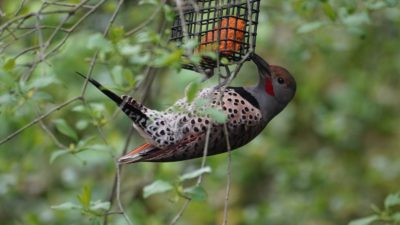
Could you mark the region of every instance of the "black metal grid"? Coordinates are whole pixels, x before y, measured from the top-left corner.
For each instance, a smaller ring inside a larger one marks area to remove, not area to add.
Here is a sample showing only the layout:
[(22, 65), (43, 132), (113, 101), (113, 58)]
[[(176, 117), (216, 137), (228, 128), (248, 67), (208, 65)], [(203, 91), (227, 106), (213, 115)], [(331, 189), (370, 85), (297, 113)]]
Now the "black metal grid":
[[(171, 41), (175, 41), (179, 44), (184, 43), (186, 34), (188, 39), (196, 39), (199, 45), (193, 53), (201, 53), (204, 49), (215, 52), (220, 58), (224, 57), (228, 59), (230, 64), (240, 61), (249, 51), (251, 47), (255, 49), (260, 1), (261, 0), (181, 0), (179, 7), (176, 7), (176, 16), (171, 31)], [(217, 65), (216, 61), (203, 56), (200, 65), (203, 69), (214, 69)], [(197, 70), (196, 66), (191, 63), (183, 64), (183, 68), (193, 70)], [(242, 25), (245, 22), (244, 28), (237, 25)], [(181, 24), (184, 24), (184, 30)], [(251, 19), (249, 16), (251, 11)], [(184, 15), (182, 19), (180, 15)]]

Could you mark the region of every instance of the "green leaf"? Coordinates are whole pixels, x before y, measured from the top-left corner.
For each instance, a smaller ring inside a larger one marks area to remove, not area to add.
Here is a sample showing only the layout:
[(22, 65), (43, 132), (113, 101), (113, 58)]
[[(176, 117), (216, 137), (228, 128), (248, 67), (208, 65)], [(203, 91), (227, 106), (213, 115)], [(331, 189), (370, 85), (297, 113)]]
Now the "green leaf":
[(388, 5), (384, 2), (367, 2), (367, 8), (370, 10), (378, 10), (386, 7)]
[(371, 204), (370, 206), (374, 213), (378, 214), (382, 212), (381, 211), (378, 206), (374, 205), (376, 204)]
[(93, 144), (95, 145), (90, 145), (85, 147), (85, 149), (89, 150), (100, 151), (108, 151), (110, 148), (110, 146), (101, 144)]
[(65, 120), (61, 119), (58, 119), (54, 121), (56, 126), (57, 130), (63, 134), (71, 138), (76, 141), (78, 140), (78, 137), (76, 132), (67, 124)]
[(207, 193), (204, 188), (203, 188), (200, 186), (195, 186), (193, 187), (192, 187), (184, 189), (184, 195), (189, 197), (191, 200), (196, 201), (204, 201), (207, 197)]
[(203, 52), (200, 54), (206, 57), (208, 57), (213, 60), (217, 60), (217, 54), (215, 52), (211, 52), (207, 51), (209, 52)]
[(142, 46), (140, 45), (120, 44), (122, 45), (118, 45), (119, 47), (119, 51), (120, 51), (122, 55), (129, 56), (135, 56), (139, 54), (142, 50)]
[(159, 3), (159, 1), (155, 0), (140, 0), (139, 3), (139, 5), (149, 4), (154, 5), (158, 5)]
[(90, 209), (94, 211), (101, 210), (109, 210), (111, 205), (110, 202), (105, 202), (98, 200), (94, 202), (91, 202), (91, 204)]
[(87, 128), (89, 124), (89, 121), (85, 119), (80, 119), (82, 120), (77, 121), (75, 125), (76, 128), (80, 130), (83, 130)]
[(77, 148), (82, 148), (87, 147), (88, 143), (92, 141), (95, 137), (94, 136), (90, 136), (85, 139), (80, 140), (77, 145)]
[(360, 12), (362, 13), (353, 14), (348, 16), (343, 19), (343, 22), (348, 25), (356, 26), (360, 26), (361, 25), (370, 23), (370, 19), (368, 13), (366, 12)]
[(394, 7), (398, 5), (399, 4), (399, 0), (385, 0), (385, 2), (388, 6), (389, 7)]
[(67, 149), (60, 149), (62, 150), (57, 150), (53, 152), (52, 153), (50, 157), (50, 160), (49, 161), (51, 165), (57, 158), (61, 156), (69, 153), (69, 150)]
[(116, 83), (118, 85), (122, 85), (123, 81), (123, 72), (124, 68), (120, 65), (117, 65), (112, 68), (111, 73), (114, 83)]
[(392, 217), (395, 223), (398, 223), (396, 224), (400, 223), (400, 212), (397, 212), (393, 214)]
[(196, 81), (193, 81), (188, 84), (185, 90), (187, 102), (190, 103), (193, 101), (197, 94), (200, 89), (200, 83)]
[(198, 45), (198, 41), (197, 40), (193, 38), (194, 39), (190, 39), (183, 43), (182, 47), (186, 49), (191, 50), (195, 49)]
[(311, 32), (320, 28), (323, 24), (322, 22), (316, 21), (317, 22), (312, 22), (304, 24), (297, 29), (297, 32), (300, 33), (306, 33)]
[(90, 223), (91, 221), (90, 225), (101, 225), (102, 223), (101, 219), (98, 217), (93, 217), (91, 218), (90, 219)]
[(15, 67), (16, 63), (15, 60), (16, 62), (15, 58), (8, 58), (3, 65), (3, 69), (7, 71), (9, 71), (13, 69)]
[(89, 209), (90, 205), (91, 195), (91, 191), (90, 189), (86, 184), (83, 188), (82, 193), (79, 195), (77, 197), (79, 201), (84, 209)]
[(348, 31), (356, 36), (357, 36), (362, 39), (364, 39), (366, 37), (367, 33), (365, 30), (360, 27), (354, 26), (350, 26), (349, 28), (348, 26)]
[(351, 221), (348, 225), (368, 225), (377, 220), (378, 220), (378, 216), (377, 215), (374, 215), (366, 217)]
[(155, 181), (149, 185), (145, 186), (143, 190), (143, 197), (146, 198), (150, 196), (155, 194), (162, 193), (169, 191), (173, 189), (173, 186), (168, 182), (160, 180), (157, 180)]
[(153, 31), (149, 30), (146, 31), (140, 32), (135, 36), (135, 38), (138, 44), (143, 43), (151, 43), (156, 44), (160, 43), (161, 39), (161, 35)]
[(112, 45), (110, 41), (106, 39), (105, 39), (103, 35), (99, 33), (95, 33), (97, 34), (94, 34), (89, 37), (87, 46), (89, 49), (102, 51), (103, 52), (110, 52), (112, 49)]
[(123, 39), (125, 34), (124, 28), (121, 26), (113, 26), (110, 31), (109, 36), (110, 40), (114, 43), (115, 43)]
[(211, 119), (218, 123), (225, 123), (227, 119), (227, 115), (221, 110), (216, 108), (207, 108), (204, 112), (208, 115), (209, 115)]
[(384, 204), (385, 208), (388, 209), (391, 207), (398, 205), (400, 205), (400, 193), (395, 193), (397, 194), (391, 194), (386, 197)]
[(193, 103), (196, 109), (201, 109), (201, 107), (205, 106), (208, 102), (209, 104), (209, 100), (199, 97), (201, 98), (196, 98), (195, 102)]
[(201, 175), (205, 174), (206, 173), (210, 173), (212, 171), (210, 167), (208, 166), (206, 166), (190, 172), (188, 173), (186, 173), (181, 176), (180, 176), (179, 180), (182, 181), (192, 179), (200, 176)]
[(168, 51), (162, 51), (158, 52), (159, 54), (154, 60), (153, 62), (154, 66), (159, 67), (169, 66), (180, 65), (181, 59), (183, 54), (183, 50), (182, 49), (178, 49), (172, 52)]
[(81, 206), (70, 202), (65, 202), (67, 203), (58, 204), (60, 205), (51, 206), (52, 209), (61, 210), (71, 210), (82, 209), (82, 207)]
[(123, 73), (123, 77), (125, 81), (127, 81), (130, 87), (134, 86), (136, 82), (135, 77), (131, 71), (132, 70), (127, 69), (129, 68), (124, 68)]
[(76, 105), (78, 106), (74, 106), (71, 110), (77, 112), (85, 112), (86, 109), (84, 105)]
[(222, 56), (220, 63), (224, 65), (225, 65), (229, 64), (229, 60), (227, 58), (223, 57)]
[[(193, 54), (195, 55), (190, 56), (190, 61), (191, 62), (197, 65), (201, 65), (200, 64), (203, 58), (202, 56), (198, 54)], [(182, 60), (184, 64), (188, 63), (190, 63), (185, 61), (187, 61), (187, 59), (185, 58)]]
[(323, 2), (322, 8), (325, 14), (326, 15), (333, 21), (335, 21), (337, 17), (337, 14), (329, 2), (325, 2), (324, 4)]
[(39, 77), (33, 80), (28, 86), (29, 89), (36, 88), (42, 88), (58, 82), (57, 78), (53, 76), (49, 75), (47, 76), (45, 76)]
[(175, 17), (175, 13), (171, 6), (167, 4), (163, 4), (163, 9), (165, 17), (165, 19), (169, 22), (173, 22), (173, 21)]

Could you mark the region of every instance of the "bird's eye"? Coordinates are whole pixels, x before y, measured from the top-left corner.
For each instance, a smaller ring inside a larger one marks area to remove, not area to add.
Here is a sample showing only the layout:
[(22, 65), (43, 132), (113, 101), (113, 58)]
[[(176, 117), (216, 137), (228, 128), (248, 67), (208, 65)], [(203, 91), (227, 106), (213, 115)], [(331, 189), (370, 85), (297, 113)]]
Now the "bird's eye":
[(281, 84), (285, 83), (284, 82), (284, 79), (280, 77), (278, 79), (278, 83)]

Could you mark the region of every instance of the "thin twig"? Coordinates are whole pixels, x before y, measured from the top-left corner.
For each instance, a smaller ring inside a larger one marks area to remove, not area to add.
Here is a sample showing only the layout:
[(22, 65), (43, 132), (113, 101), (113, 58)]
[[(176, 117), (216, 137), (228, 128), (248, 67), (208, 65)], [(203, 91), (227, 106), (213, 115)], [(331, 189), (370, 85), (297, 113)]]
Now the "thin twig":
[[(35, 29), (39, 28), (43, 30), (51, 29), (55, 29), (59, 26), (43, 25), (39, 26), (41, 27), (31, 26), (21, 26), (17, 29), (22, 30), (28, 30)], [(64, 28), (60, 28), (59, 31), (67, 32), (71, 32), (68, 29)]]
[(120, 197), (120, 183), (121, 185), (120, 178), (120, 169), (121, 165), (117, 163), (116, 162), (117, 173), (116, 171), (117, 176), (116, 183), (116, 197), (118, 206), (128, 225), (133, 225), (132, 221), (130, 219), (127, 215), (122, 204)]
[(17, 16), (22, 9), (26, 1), (27, 0), (21, 0), (21, 3), (20, 3), (18, 8), (17, 9), (14, 14), (14, 16)]
[[(47, 15), (57, 13), (70, 13), (63, 21), (62, 20), (55, 30), (56, 31), (62, 30), (62, 27), (70, 16), (74, 12), (84, 5), (84, 4), (90, 0), (85, 0), (80, 3), (74, 8), (70, 10), (58, 10), (43, 12), (41, 11), (37, 13), (31, 13), (21, 16), (16, 17), (10, 20), (4, 24), (0, 27), (0, 35), (5, 30), (7, 30), (9, 25), (13, 24), (15, 22), (20, 21), (17, 27), (21, 25), (24, 21), (33, 16), (42, 15)], [(24, 77), (28, 78), (38, 63), (46, 59), (49, 55), (57, 50), (66, 41), (68, 37), (77, 27), (79, 25), (105, 1), (103, 0), (97, 4), (88, 12), (77, 21), (69, 30), (66, 36), (59, 42), (57, 46), (51, 50), (45, 55), (41, 57), (32, 64), (28, 72)], [(83, 95), (73, 98), (55, 107), (46, 113), (40, 116), (33, 120), (29, 123), (8, 136), (0, 141), (0, 145), (10, 140), (22, 132), (26, 129), (37, 123), (41, 120), (45, 118), (55, 111), (60, 109), (74, 101), (79, 99), (83, 99)], [(56, 32), (53, 32), (52, 34), (41, 51), (42, 53), (47, 48), (55, 37)], [(22, 52), (17, 55), (17, 57), (25, 53), (44, 46), (41, 43), (40, 45), (26, 49)], [(35, 29), (31, 30), (34, 32), (38, 30), (40, 33), (40, 25), (36, 24)], [(42, 10), (45, 6), (43, 4), (40, 10)], [(29, 30), (26, 34), (27, 35), (31, 33)], [(20, 35), (17, 39), (21, 38)], [(12, 35), (12, 31), (10, 34)]]
[[(96, 128), (100, 135), (100, 137), (105, 144), (108, 144), (105, 136), (104, 133), (101, 128), (99, 124), (97, 123), (94, 124)], [(91, 112), (93, 111), (92, 108), (87, 102), (83, 95), (82, 96), (81, 100), (84, 106)], [(94, 122), (95, 120), (95, 119), (93, 115), (91, 114), (93, 113), (89, 113), (89, 115)]]
[[(143, 103), (144, 103), (147, 97), (150, 90), (150, 88), (154, 80), (157, 69), (148, 66), (145, 71), (145, 80), (138, 87), (133, 89), (131, 93), (139, 89), (140, 86), (144, 87), (142, 91), (139, 92), (143, 94), (141, 96), (138, 100)], [(110, 194), (110, 202), (114, 202), (114, 199), (117, 198), (117, 204), (121, 209), (123, 205), (119, 197), (119, 196), (121, 192), (120, 187), (120, 174), (117, 174), (121, 172), (122, 168), (121, 166), (115, 175), (115, 178), (113, 182), (113, 186), (117, 187), (116, 194)], [(159, 22), (158, 32), (161, 32), (164, 28), (165, 23), (164, 21), (160, 23)], [(104, 218), (103, 223), (103, 225), (107, 225), (108, 221), (107, 218)], [(125, 146), (122, 155), (124, 155), (127, 151), (127, 144), (125, 149)], [(130, 138), (131, 134), (127, 136), (127, 140)], [(130, 131), (134, 131), (132, 126)], [(112, 117), (116, 116), (115, 112)], [(115, 192), (112, 189), (111, 193)], [(124, 215), (125, 218), (128, 215)], [(120, 111), (120, 109), (117, 110)], [(128, 144), (128, 142), (125, 143)]]
[(163, 0), (162, 5), (161, 5), (155, 9), (151, 15), (150, 15), (148, 19), (146, 19), (143, 23), (127, 32), (126, 31), (125, 37), (128, 37), (144, 28), (150, 24), (159, 13), (165, 3)]
[[(27, 32), (23, 33), (16, 37), (14, 38), (13, 36), (13, 40), (9, 41), (7, 41), (7, 45), (10, 45), (19, 40), (35, 32), (36, 30), (34, 29), (32, 29), (28, 31)], [(1, 39), (0, 37), (0, 42), (6, 42), (7, 38), (8, 38), (13, 35), (10, 33), (7, 35), (2, 35), (2, 36), (0, 35)]]
[[(36, 16), (37, 13), (33, 12), (27, 14), (15, 17), (5, 23), (1, 26), (0, 27), (0, 34), (7, 28), (12, 24), (18, 21), (25, 21), (31, 17)], [(64, 14), (73, 13), (74, 11), (74, 9), (70, 9), (72, 10), (60, 10), (46, 11), (40, 13), (43, 15), (60, 14)]]
[[(209, 141), (211, 130), (211, 124), (209, 124), (207, 128), (205, 143), (204, 150), (203, 148), (203, 153), (201, 165), (201, 169), (205, 167), (206, 163), (206, 161), (208, 153)], [(203, 174), (202, 174), (198, 177), (197, 184), (199, 186), (201, 184), (203, 176)]]
[(41, 120), (47, 117), (54, 112), (58, 110), (81, 98), (82, 97), (78, 96), (68, 100), (61, 104), (53, 108), (44, 114), (36, 118), (29, 123), (19, 129), (11, 134), (7, 136), (7, 137), (0, 141), (0, 145), (10, 140), (22, 132), (26, 129), (34, 125), (40, 121)]
[(40, 15), (39, 17), (40, 10), (36, 17), (35, 26), (36, 31), (37, 29), (39, 44), (39, 52), (38, 50), (37, 54), (40, 60), (41, 58), (42, 60), (45, 47), (43, 44), (43, 36), (42, 29), (40, 27)]
[(225, 193), (224, 204), (224, 213), (222, 225), (226, 225), (228, 221), (228, 212), (229, 198), (231, 183), (231, 147), (229, 139), (229, 135), (227, 127), (227, 125), (225, 122), (224, 127), (224, 132), (226, 140), (228, 154), (227, 177), (227, 181)]
[[(202, 161), (201, 164), (200, 169), (204, 168), (206, 164), (207, 154), (208, 154), (209, 142), (210, 135), (211, 129), (211, 124), (209, 124), (207, 128), (205, 143), (203, 151)], [(191, 200), (190, 198), (187, 198), (181, 208), (169, 224), (169, 225), (173, 225), (177, 223), (177, 222), (182, 216), (184, 212), (190, 204)], [(196, 184), (196, 186), (200, 186), (203, 178), (203, 174), (201, 174), (198, 178)]]
[[(120, 182), (121, 182), (117, 173), (122, 173), (122, 167), (120, 167), (114, 177), (113, 185), (109, 200), (112, 206), (113, 203), (116, 197), (116, 192), (119, 192), (118, 194), (120, 194), (120, 189), (119, 187), (118, 190), (114, 189), (118, 186), (120, 186)], [(146, 75), (146, 79), (149, 79), (148, 85), (146, 86), (144, 91), (142, 92), (143, 94), (139, 100), (140, 102), (144, 102), (144, 101), (150, 90), (150, 87), (153, 81), (154, 73), (149, 70), (148, 69), (148, 74)], [(133, 133), (133, 126), (131, 126), (127, 137), (126, 140), (121, 156), (126, 154), (127, 152), (130, 140)], [(105, 215), (103, 221), (103, 225), (107, 225), (108, 224), (108, 220)], [(122, 202), (117, 198), (118, 203), (116, 203), (120, 206), (122, 206)], [(151, 70), (154, 71), (156, 70)]]
[[(81, 93), (82, 97), (84, 95), (88, 85), (89, 81), (88, 79), (89, 79), (91, 75), (97, 60), (98, 56), (98, 52), (97, 50), (92, 58), (87, 75), (88, 78), (85, 81), (82, 88)], [(117, 7), (110, 19), (103, 33), (103, 36), (106, 37), (112, 25), (115, 20), (117, 15), (119, 12), (124, 1), (125, 0), (120, 0), (118, 3)]]
[[(72, 16), (74, 11), (75, 12), (87, 2), (90, 0), (86, 0), (84, 1), (83, 1), (74, 8), (72, 12), (68, 13), (68, 15), (63, 19), (52, 33), (45, 43), (44, 46), (40, 45), (41, 46), (40, 50), (41, 53), (39, 59), (33, 62), (31, 67), (26, 74), (23, 75), (23, 80), (25, 81), (29, 79), (29, 78), (32, 74), (38, 64), (43, 61), (51, 54), (57, 50), (58, 50), (58, 48), (62, 46), (71, 33), (72, 33), (73, 29), (72, 28), (71, 32), (67, 32), (64, 38), (60, 41), (58, 45), (45, 55), (44, 53), (51, 44), (59, 32), (61, 29)], [(81, 17), (83, 18), (87, 15), (91, 15), (89, 13), (94, 12), (94, 9), (91, 9), (85, 16)], [(79, 22), (83, 20), (79, 20), (74, 26), (75, 28), (75, 25), (81, 23)], [(99, 6), (102, 4), (98, 4), (95, 6)], [(44, 13), (40, 11), (40, 15)]]
[(187, 208), (189, 205), (191, 201), (190, 199), (186, 199), (182, 207), (178, 212), (171, 222), (170, 221), (169, 225), (173, 225), (176, 224), (179, 219), (180, 219), (184, 212)]
[(38, 46), (32, 46), (27, 48), (23, 50), (17, 54), (15, 54), (17, 55), (13, 58), (16, 59), (25, 54), (31, 51), (32, 51), (36, 50), (40, 48), (40, 46), (36, 45)]
[[(186, 22), (182, 5), (182, 0), (175, 0), (177, 9), (178, 9), (179, 17), (183, 34), (183, 38), (185, 43), (188, 43), (190, 39), (189, 38), (189, 34), (186, 26)], [(197, 64), (193, 65), (195, 66), (196, 71), (202, 74), (206, 77), (209, 77), (210, 75), (206, 73), (202, 67)], [(186, 56), (190, 59), (194, 56), (192, 49), (184, 48)]]
[[(226, 71), (228, 76), (222, 83), (221, 76), (222, 78), (221, 67), (219, 57), (219, 51), (217, 58), (217, 67), (219, 75), (219, 84), (216, 88), (220, 90), (220, 101), (222, 101), (224, 91), (227, 85), (229, 85), (236, 76), (240, 70), (243, 64), (251, 55), (253, 51), (252, 46), (250, 50), (236, 65), (236, 68), (232, 74), (226, 66)], [(224, 212), (223, 225), (226, 225), (228, 220), (228, 207), (231, 182), (231, 148), (229, 140), (229, 134), (226, 123), (224, 125), (224, 132), (227, 143), (228, 158), (227, 175), (227, 182), (224, 201)], [(180, 218), (189, 205), (191, 201), (190, 199), (186, 199), (182, 207), (178, 212), (169, 225), (174, 225)], [(185, 40), (187, 41), (188, 36), (183, 18), (183, 14), (181, 6), (181, 0), (176, 0), (178, 10), (180, 14), (181, 22)], [(216, 2), (217, 17), (219, 17), (219, 1)], [(205, 157), (208, 153), (204, 152), (202, 166), (206, 165), (205, 164)], [(197, 185), (200, 185), (202, 179), (201, 175), (198, 180)], [(219, 43), (220, 35), (218, 31), (217, 36), (217, 43)], [(187, 53), (189, 56), (193, 53), (187, 51)], [(208, 139), (207, 144), (205, 148), (208, 148)], [(204, 74), (204, 71), (198, 70)], [(249, 3), (247, 7), (250, 7)]]
[[(74, 8), (72, 7), (77, 7), (77, 4), (73, 4), (60, 2), (49, 2), (51, 1), (44, 0), (44, 3), (46, 3), (50, 5), (54, 5), (58, 6), (69, 7)], [(95, 6), (89, 5), (82, 5), (82, 8), (86, 8), (91, 9)]]
[[(50, 130), (46, 125), (43, 120), (42, 118), (40, 121), (39, 119), (39, 123), (42, 128), (48, 135), (53, 141), (55, 145), (57, 145), (60, 149), (64, 149), (68, 148), (57, 139), (57, 138)], [(38, 108), (36, 113), (38, 117), (40, 115), (39, 110)]]
[[(120, 186), (120, 178), (119, 180), (120, 175), (122, 172), (122, 167), (119, 166), (121, 165), (117, 165), (118, 169), (114, 176), (114, 178), (111, 192), (109, 198), (110, 205), (110, 209), (108, 210), (111, 210), (113, 204), (116, 197), (117, 191), (117, 186), (121, 187)], [(131, 139), (134, 130), (132, 126), (129, 129), (127, 137), (123, 148), (122, 155), (125, 155), (128, 149)], [(107, 211), (107, 212), (104, 216), (103, 221), (103, 225), (107, 225), (108, 223), (108, 213), (110, 211)], [(118, 191), (120, 191), (120, 188), (118, 188)], [(118, 205), (122, 205), (120, 202)], [(120, 213), (123, 214), (124, 212)]]

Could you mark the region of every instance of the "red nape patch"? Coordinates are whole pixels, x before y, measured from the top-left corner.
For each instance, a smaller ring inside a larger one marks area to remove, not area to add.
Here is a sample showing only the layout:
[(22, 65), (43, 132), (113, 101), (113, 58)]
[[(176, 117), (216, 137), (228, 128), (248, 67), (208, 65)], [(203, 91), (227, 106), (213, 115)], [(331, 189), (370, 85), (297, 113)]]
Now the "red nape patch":
[(272, 81), (271, 79), (267, 79), (266, 81), (265, 90), (269, 95), (274, 96), (275, 96), (274, 89), (273, 91)]

